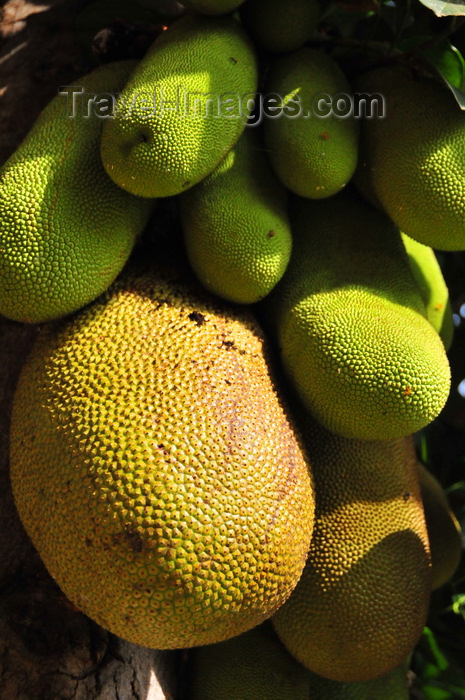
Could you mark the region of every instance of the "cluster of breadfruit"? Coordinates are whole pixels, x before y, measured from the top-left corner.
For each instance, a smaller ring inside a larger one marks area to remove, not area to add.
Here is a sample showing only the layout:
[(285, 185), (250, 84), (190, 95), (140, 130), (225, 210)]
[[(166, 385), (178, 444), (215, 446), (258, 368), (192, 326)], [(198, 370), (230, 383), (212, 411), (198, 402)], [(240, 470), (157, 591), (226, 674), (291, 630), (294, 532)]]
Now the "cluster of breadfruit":
[[(215, 95), (256, 95), (259, 83), (285, 107), (298, 99), (306, 114), (316, 93), (349, 94), (353, 90), (339, 66), (325, 51), (304, 46), (319, 19), (315, 5), (305, 0), (188, 1), (186, 12), (157, 37), (144, 59), (103, 65), (79, 81), (86, 95), (118, 95), (117, 108), (106, 120), (81, 112), (68, 116), (63, 94), (48, 104), (24, 142), (0, 170), (0, 312), (13, 320), (44, 324), (17, 384), (11, 428), (11, 479), (18, 511), (48, 570), (74, 604), (109, 631), (138, 644), (161, 649), (200, 647), (195, 654), (192, 690), (194, 698), (406, 698), (405, 668), (425, 623), (431, 589), (443, 584), (454, 571), (461, 553), (460, 532), (439, 486), (417, 460), (413, 435), (439, 415), (449, 392), (450, 374), (446, 351), (453, 333), (448, 293), (432, 248), (465, 249), (464, 117), (442, 85), (402, 67), (384, 67), (361, 76), (356, 90), (385, 95), (388, 117), (363, 121), (334, 115), (267, 118), (259, 126), (247, 127), (247, 114), (186, 114), (176, 103), (180, 92)], [(125, 264), (158, 198), (178, 196), (187, 260), (156, 260)], [(159, 91), (166, 109), (149, 109), (140, 97)]]

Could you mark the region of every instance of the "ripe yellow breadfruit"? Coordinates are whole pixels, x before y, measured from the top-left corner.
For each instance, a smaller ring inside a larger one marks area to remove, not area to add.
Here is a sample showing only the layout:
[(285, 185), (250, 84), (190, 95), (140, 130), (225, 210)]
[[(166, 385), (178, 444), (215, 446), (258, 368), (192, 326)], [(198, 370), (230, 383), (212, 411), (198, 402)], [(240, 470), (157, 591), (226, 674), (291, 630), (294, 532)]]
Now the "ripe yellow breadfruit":
[(433, 590), (442, 586), (452, 577), (458, 566), (462, 555), (463, 545), (460, 525), (450, 507), (446, 496), (440, 484), (434, 476), (420, 462), (419, 469), (420, 486), (431, 552), (432, 568), (432, 586)]
[(22, 522), (48, 569), (70, 600), (99, 624), (123, 638), (151, 648), (175, 648), (217, 642), (243, 632), (269, 617), (289, 597), (301, 574), (311, 538), (314, 505), (311, 479), (300, 441), (294, 431), (269, 364), (269, 350), (254, 318), (242, 310), (223, 305), (186, 279), (187, 271), (166, 267), (126, 273), (98, 301), (68, 321), (44, 328), (20, 377), (14, 403), (11, 436), (11, 480), (15, 499)]
[(403, 66), (378, 68), (361, 76), (354, 85), (356, 92), (382, 94), (385, 102), (385, 117), (364, 120), (361, 128), (362, 142), (360, 168), (367, 171), (362, 178), (369, 178), (380, 203), (396, 224), (408, 235), (423, 244), (442, 250), (465, 250), (465, 115), (456, 103), (452, 93), (438, 81), (415, 74)]
[(182, 5), (191, 10), (207, 15), (222, 15), (235, 11), (245, 0), (183, 0)]
[(436, 256), (432, 248), (424, 245), (402, 233), (402, 239), (408, 255), (410, 266), (421, 293), (426, 309), (426, 314), (429, 321), (439, 334), (447, 351), (452, 343), (454, 329), (453, 317), (449, 297), (449, 292)]
[(315, 201), (296, 199), (291, 210), (293, 249), (289, 265), (282, 279), (262, 304), (263, 319), (277, 338), (284, 368), (306, 406), (325, 427), (341, 435), (361, 439), (390, 439), (407, 435), (421, 429), (438, 415), (446, 401), (450, 386), (450, 369), (443, 344), (437, 333), (424, 316), (425, 308), (410, 268), (399, 231), (383, 213), (371, 207), (354, 192), (345, 191), (328, 200)]
[[(38, 323), (69, 314), (93, 300), (109, 286), (121, 270), (150, 214), (152, 203), (124, 192), (109, 179), (101, 163), (99, 150), (103, 120), (95, 115), (91, 106), (87, 117), (88, 103), (84, 100), (94, 94), (115, 93), (122, 88), (137, 64), (133, 61), (122, 61), (100, 67), (77, 82), (84, 92), (80, 99), (71, 89), (62, 89), (67, 95), (57, 95), (43, 111), (25, 140), (0, 170), (0, 313), (17, 321)], [(71, 105), (74, 99), (78, 103), (73, 117)]]
[(358, 120), (336, 115), (327, 100), (340, 93), (348, 95), (350, 86), (338, 65), (322, 51), (305, 47), (300, 50), (276, 59), (272, 65), (267, 80), (266, 93), (276, 94), (274, 118), (269, 116), (264, 122), (264, 138), (272, 165), (280, 179), (291, 191), (302, 196), (316, 199), (329, 197), (344, 187), (350, 179), (356, 166), (358, 149)]
[(254, 303), (267, 295), (283, 275), (290, 258), (292, 243), (287, 207), (287, 192), (272, 171), (264, 151), (262, 142), (256, 130), (247, 129), (233, 148), (212, 174), (181, 196), (181, 209), (185, 243), (190, 263), (199, 279), (207, 289), (224, 298), (237, 303)]
[(365, 681), (386, 674), (399, 665), (414, 648), (426, 621), (431, 587), (431, 559), (418, 478), (418, 466), (412, 436), (396, 440), (364, 441), (342, 438), (327, 431), (305, 414), (300, 422), (314, 473), (316, 501), (315, 527), (305, 569), (297, 586), (288, 600), (272, 618), (277, 633), (290, 652), (311, 671), (335, 681)]
[(190, 14), (178, 20), (158, 37), (131, 77), (119, 98), (119, 108), (114, 118), (106, 122), (103, 132), (101, 150), (103, 163), (110, 177), (125, 190), (146, 197), (160, 197), (178, 194), (205, 178), (224, 157), (243, 131), (249, 111), (248, 105), (257, 88), (257, 67), (252, 45), (237, 21), (232, 18), (211, 18)]
[(382, 700), (408, 700), (407, 682), (408, 660), (389, 673), (373, 680), (357, 683), (342, 683), (324, 678), (307, 670), (292, 657), (277, 637), (270, 623), (266, 622), (261, 625), (232, 639), (215, 645), (200, 647), (192, 652), (190, 695), (191, 700)]
[(270, 0), (248, 0), (241, 8), (240, 13), (243, 24), (256, 43), (263, 48), (275, 52), (285, 52), (294, 51), (300, 48), (309, 40), (317, 26), (320, 12), (317, 0)]

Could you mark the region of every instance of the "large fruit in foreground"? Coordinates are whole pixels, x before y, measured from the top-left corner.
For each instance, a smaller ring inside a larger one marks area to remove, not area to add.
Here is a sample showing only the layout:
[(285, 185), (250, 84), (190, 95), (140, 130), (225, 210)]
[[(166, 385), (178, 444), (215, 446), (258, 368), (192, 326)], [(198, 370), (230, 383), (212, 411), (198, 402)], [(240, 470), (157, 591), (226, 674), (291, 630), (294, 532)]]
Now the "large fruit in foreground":
[(263, 335), (252, 316), (220, 303), (193, 284), (185, 282), (186, 271), (159, 268), (121, 278), (99, 301), (69, 321), (44, 328), (21, 375), (14, 403), (11, 439), (11, 479), (20, 518), (47, 567), (70, 600), (102, 626), (130, 641), (153, 648), (175, 648), (216, 642), (238, 634), (268, 618), (290, 595), (301, 574), (310, 542), (313, 520), (313, 499), (311, 479), (300, 443), (291, 425), (268, 364), (268, 351)]

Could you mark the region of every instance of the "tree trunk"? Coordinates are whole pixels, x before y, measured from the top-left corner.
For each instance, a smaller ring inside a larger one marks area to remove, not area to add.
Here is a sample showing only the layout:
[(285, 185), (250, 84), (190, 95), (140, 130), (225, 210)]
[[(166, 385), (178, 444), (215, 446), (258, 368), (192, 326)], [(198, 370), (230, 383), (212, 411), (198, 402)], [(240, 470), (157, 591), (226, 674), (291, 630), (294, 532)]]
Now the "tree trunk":
[[(20, 369), (39, 327), (20, 324), (0, 318), (0, 693), (0, 700), (166, 700), (175, 698), (176, 653), (152, 650), (129, 643), (105, 631), (71, 605), (48, 574), (22, 527), (15, 509), (8, 476), (8, 438), (12, 397)], [(88, 71), (90, 67), (76, 43), (71, 29), (78, 1), (56, 0), (42, 4), (20, 0), (8, 0), (0, 13), (0, 164), (15, 150), (41, 110), (56, 93), (58, 88)]]

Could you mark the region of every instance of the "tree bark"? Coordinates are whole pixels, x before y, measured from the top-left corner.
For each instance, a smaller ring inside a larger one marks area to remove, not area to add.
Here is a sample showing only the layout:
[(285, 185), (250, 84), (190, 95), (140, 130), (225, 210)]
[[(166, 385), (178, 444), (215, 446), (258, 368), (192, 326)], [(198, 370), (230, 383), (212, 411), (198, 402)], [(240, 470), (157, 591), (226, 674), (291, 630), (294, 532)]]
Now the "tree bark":
[[(0, 319), (0, 699), (5, 700), (172, 700), (176, 695), (175, 671), (178, 657), (175, 653), (147, 649), (122, 640), (102, 629), (70, 604), (48, 574), (24, 530), (15, 509), (8, 476), (8, 437), (12, 399), (19, 372), (30, 347), (40, 328)], [(72, 29), (78, 0), (55, 0), (41, 4), (24, 0), (8, 0), (0, 13), (0, 165), (16, 149), (41, 110), (56, 93), (58, 86), (66, 84), (89, 70), (88, 62), (76, 42)]]

